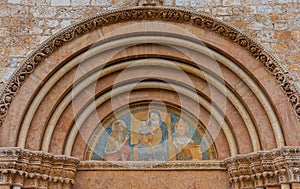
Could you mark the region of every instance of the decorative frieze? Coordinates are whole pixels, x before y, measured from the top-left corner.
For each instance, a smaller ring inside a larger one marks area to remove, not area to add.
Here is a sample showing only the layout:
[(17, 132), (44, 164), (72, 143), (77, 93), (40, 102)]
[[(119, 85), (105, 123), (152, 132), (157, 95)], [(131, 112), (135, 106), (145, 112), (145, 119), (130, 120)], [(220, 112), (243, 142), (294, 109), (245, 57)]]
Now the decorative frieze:
[(283, 184), (300, 183), (300, 147), (284, 147), (279, 149), (275, 149), (271, 151), (265, 151), (257, 152), (245, 155), (240, 155), (236, 157), (227, 158), (224, 163), (226, 164), (230, 178), (230, 183), (232, 188), (236, 189), (245, 188), (257, 188), (271, 186), (279, 186)]
[(52, 188), (67, 189), (71, 188), (74, 183), (76, 171), (90, 171), (113, 170), (205, 170), (214, 170), (227, 171), (230, 177), (229, 181), (232, 189), (261, 188), (273, 186), (280, 186), (300, 183), (300, 147), (283, 147), (269, 151), (261, 151), (229, 158), (224, 161), (219, 160), (199, 161), (184, 161), (174, 162), (170, 161), (162, 162), (157, 161), (149, 162), (142, 161), (138, 162), (132, 162), (128, 161), (120, 162), (96, 161), (83, 161), (79, 163), (79, 159), (63, 156), (59, 156), (37, 151), (24, 150), (19, 148), (0, 148), (0, 185), (18, 186), (23, 188), (42, 189)]
[(18, 186), (24, 188), (40, 189), (53, 188), (69, 189), (74, 183), (74, 179), (77, 167), (79, 160), (75, 158), (72, 158), (64, 156), (58, 156), (38, 151), (23, 150), (19, 148), (0, 148), (0, 186), (3, 185)]
[(98, 161), (84, 161), (80, 163), (77, 170), (112, 170), (226, 170), (226, 167), (223, 161), (207, 160), (209, 161), (161, 161), (163, 162), (157, 161), (151, 161), (153, 162), (145, 161), (120, 161), (116, 162)]

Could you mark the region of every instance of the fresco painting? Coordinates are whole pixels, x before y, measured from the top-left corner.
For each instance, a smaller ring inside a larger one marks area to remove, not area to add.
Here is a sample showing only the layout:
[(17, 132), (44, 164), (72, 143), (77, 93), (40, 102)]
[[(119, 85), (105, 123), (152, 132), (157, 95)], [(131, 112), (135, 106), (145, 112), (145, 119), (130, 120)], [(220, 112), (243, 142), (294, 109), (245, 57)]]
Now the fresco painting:
[(141, 109), (137, 109), (116, 118), (105, 126), (103, 126), (102, 131), (96, 140), (96, 144), (93, 150), (91, 160), (116, 161), (165, 161), (210, 160), (209, 152), (205, 149), (208, 149), (205, 142), (201, 142), (202, 138), (201, 134), (197, 128), (197, 125), (193, 125), (191, 121), (181, 118), (180, 115), (170, 111), (163, 111), (156, 109)]

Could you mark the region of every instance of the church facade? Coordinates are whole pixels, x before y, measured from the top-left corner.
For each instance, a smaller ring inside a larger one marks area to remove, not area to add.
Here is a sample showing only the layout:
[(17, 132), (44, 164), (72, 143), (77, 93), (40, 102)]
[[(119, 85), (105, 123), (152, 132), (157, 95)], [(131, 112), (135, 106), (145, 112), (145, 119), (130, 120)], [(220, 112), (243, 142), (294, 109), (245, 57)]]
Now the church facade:
[(135, 7), (120, 8), (102, 12), (69, 26), (55, 34), (45, 41), (26, 57), (4, 86), (0, 94), (0, 187), (5, 189), (30, 188), (57, 188), (62, 189), (101, 188), (211, 188), (226, 189), (230, 188), (295, 189), (300, 188), (300, 113), (299, 92), (291, 76), (277, 59), (263, 46), (247, 35), (230, 25), (211, 16), (183, 8), (163, 6), (164, 1), (139, 1)]

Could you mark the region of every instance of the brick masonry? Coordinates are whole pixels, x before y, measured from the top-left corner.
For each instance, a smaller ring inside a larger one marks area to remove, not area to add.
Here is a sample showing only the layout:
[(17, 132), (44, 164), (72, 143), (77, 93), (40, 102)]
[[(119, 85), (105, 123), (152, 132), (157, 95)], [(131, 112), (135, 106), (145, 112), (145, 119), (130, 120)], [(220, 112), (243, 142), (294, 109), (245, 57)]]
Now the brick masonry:
[[(1, 0), (0, 6), (0, 90), (17, 67), (27, 55), (46, 39), (61, 29), (73, 23), (96, 13), (121, 7), (136, 6), (136, 0)], [(300, 0), (164, 0), (164, 5), (176, 7), (181, 7), (207, 14), (220, 19), (244, 32), (260, 43), (274, 55), (275, 55), (290, 74), (300, 90)]]

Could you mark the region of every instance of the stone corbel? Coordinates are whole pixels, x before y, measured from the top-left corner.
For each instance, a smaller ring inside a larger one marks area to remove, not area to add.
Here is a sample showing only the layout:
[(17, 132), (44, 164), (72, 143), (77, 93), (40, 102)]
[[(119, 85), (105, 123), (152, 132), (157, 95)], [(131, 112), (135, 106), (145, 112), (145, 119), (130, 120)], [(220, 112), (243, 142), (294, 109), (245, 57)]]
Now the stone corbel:
[(23, 188), (42, 189), (52, 188), (63, 189), (70, 189), (74, 183), (74, 179), (77, 167), (79, 160), (77, 159), (64, 156), (58, 156), (47, 153), (36, 151), (25, 150), (18, 148), (0, 148), (0, 186), (15, 186)]

